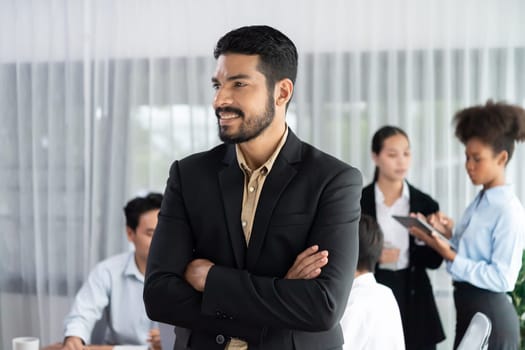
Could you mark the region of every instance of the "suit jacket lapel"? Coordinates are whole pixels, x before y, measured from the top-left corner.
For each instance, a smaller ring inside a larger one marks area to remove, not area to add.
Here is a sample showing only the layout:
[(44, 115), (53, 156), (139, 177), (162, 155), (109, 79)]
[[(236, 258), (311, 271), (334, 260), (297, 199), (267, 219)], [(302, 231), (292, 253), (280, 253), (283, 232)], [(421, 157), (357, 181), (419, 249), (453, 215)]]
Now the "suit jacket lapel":
[(301, 142), (290, 129), (288, 137), (264, 183), (263, 188), (257, 206), (250, 241), (248, 247), (247, 260), (246, 265), (249, 270), (256, 264), (262, 249), (274, 209), (286, 187), (298, 171), (290, 164), (301, 161)]
[(238, 165), (236, 160), (235, 151), (235, 147), (229, 146), (224, 158), (225, 168), (218, 173), (219, 182), (222, 195), (225, 214), (228, 231), (236, 263), (238, 268), (244, 268), (245, 263), (246, 245), (244, 234), (241, 225), (241, 216), (243, 189), (244, 179), (244, 175)]
[[(407, 186), (409, 186), (409, 197), (410, 195), (409, 202), (409, 213), (414, 212), (419, 212), (420, 208), (419, 204), (420, 198), (417, 198), (417, 194), (415, 190), (411, 185), (406, 182)], [(410, 247), (414, 246), (415, 244), (415, 240), (414, 236), (410, 235), (409, 236)]]

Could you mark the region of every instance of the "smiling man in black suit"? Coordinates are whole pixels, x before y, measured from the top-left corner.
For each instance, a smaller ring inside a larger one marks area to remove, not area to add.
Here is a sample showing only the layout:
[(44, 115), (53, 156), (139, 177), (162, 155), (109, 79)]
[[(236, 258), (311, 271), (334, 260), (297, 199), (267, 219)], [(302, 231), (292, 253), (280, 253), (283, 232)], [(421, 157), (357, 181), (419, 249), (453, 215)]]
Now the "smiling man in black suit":
[(153, 319), (176, 325), (177, 335), (175, 349), (207, 350), (212, 349), (302, 349), (340, 349), (344, 341), (339, 322), (344, 311), (356, 267), (362, 179), (359, 171), (299, 140), (286, 124), (285, 114), (293, 92), (297, 69), (297, 52), (294, 44), (282, 33), (268, 26), (249, 26), (230, 31), (218, 41), (214, 54), (218, 64), (211, 82), (215, 91), (213, 104), (218, 122), (220, 138), (224, 143), (208, 151), (190, 156), (174, 163), (171, 168), (157, 227), (149, 255), (144, 297), (148, 314)]

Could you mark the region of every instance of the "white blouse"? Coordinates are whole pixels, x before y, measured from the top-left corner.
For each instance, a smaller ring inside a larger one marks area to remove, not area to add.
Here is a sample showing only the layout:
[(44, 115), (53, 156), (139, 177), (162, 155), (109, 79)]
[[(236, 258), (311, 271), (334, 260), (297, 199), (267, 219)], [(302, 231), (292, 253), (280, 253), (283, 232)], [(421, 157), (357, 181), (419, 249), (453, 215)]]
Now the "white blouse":
[(405, 216), (409, 215), (410, 210), (409, 203), (410, 198), (409, 189), (407, 183), (403, 181), (402, 195), (389, 207), (384, 202), (384, 196), (376, 182), (375, 187), (375, 195), (376, 215), (377, 221), (384, 235), (384, 247), (389, 248), (394, 247), (400, 250), (399, 260), (395, 263), (381, 264), (378, 266), (383, 269), (395, 270), (406, 269), (409, 265), (409, 231), (391, 216), (398, 215)]

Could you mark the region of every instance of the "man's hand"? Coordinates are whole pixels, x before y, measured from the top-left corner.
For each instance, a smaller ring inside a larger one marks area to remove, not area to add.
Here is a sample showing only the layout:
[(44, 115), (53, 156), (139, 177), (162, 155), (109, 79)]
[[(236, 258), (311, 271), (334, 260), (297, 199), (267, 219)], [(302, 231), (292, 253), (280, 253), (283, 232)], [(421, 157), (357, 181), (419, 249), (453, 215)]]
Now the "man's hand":
[(70, 336), (65, 338), (62, 348), (62, 350), (81, 350), (85, 348), (85, 347), (81, 338), (74, 336)]
[[(47, 346), (41, 350), (113, 350), (115, 345), (85, 345), (80, 337), (70, 336), (66, 337), (63, 343), (58, 343)], [(151, 350), (161, 350), (160, 339), (160, 333), (158, 329), (157, 330), (158, 341), (154, 339), (151, 343)], [(150, 333), (150, 337), (152, 337), (151, 332)]]
[(301, 253), (297, 256), (294, 263), (287, 273), (285, 277), (287, 279), (313, 279), (319, 276), (321, 272), (321, 268), (328, 264), (328, 251), (324, 250), (318, 253), (319, 247), (315, 245), (308, 248)]
[(210, 261), (206, 259), (195, 259), (188, 264), (184, 275), (186, 281), (195, 289), (200, 292), (203, 292), (204, 290), (207, 275), (210, 269), (214, 264)]
[(161, 350), (162, 348), (161, 344), (160, 331), (159, 329), (154, 328), (149, 331), (149, 336), (147, 340), (150, 345), (150, 349), (153, 350)]

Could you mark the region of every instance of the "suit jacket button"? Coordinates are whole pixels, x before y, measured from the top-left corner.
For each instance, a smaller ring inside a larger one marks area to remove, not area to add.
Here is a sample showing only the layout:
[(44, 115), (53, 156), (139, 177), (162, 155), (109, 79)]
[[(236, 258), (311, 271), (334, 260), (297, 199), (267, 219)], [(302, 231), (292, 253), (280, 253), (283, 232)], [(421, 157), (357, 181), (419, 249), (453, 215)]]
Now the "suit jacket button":
[(217, 335), (215, 339), (216, 343), (220, 345), (225, 343), (225, 338), (222, 334), (218, 334), (220, 335)]

